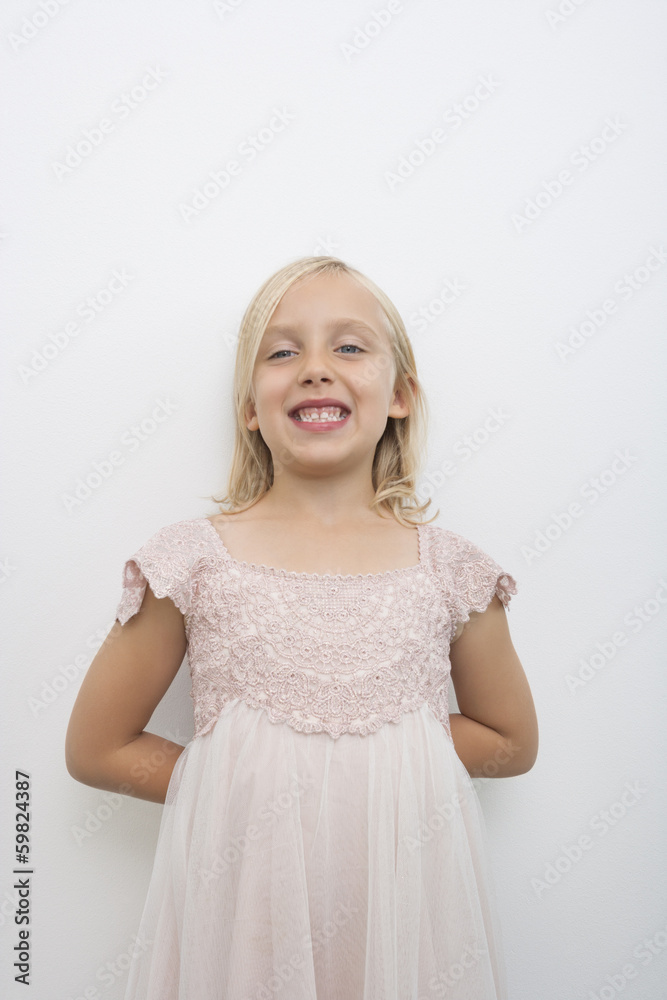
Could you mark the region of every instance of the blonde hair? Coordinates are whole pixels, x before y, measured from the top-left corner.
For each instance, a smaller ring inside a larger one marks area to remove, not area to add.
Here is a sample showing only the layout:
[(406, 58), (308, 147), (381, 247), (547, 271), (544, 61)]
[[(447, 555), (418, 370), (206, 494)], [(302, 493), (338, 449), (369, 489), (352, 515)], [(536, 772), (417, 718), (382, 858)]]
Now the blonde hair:
[[(226, 514), (240, 513), (252, 506), (271, 488), (274, 480), (274, 464), (272, 455), (259, 430), (249, 431), (245, 423), (245, 406), (253, 398), (252, 381), (257, 353), (270, 318), (282, 297), (295, 282), (306, 276), (340, 274), (349, 275), (374, 295), (382, 309), (392, 350), (396, 377), (395, 387), (411, 405), (407, 417), (388, 419), (386, 428), (376, 447), (372, 468), (372, 483), (376, 494), (370, 506), (386, 510), (405, 526), (423, 522), (415, 517), (424, 513), (432, 501), (419, 504), (415, 494), (416, 478), (426, 452), (428, 405), (417, 376), (413, 350), (400, 314), (386, 294), (367, 277), (338, 258), (327, 256), (298, 258), (272, 275), (259, 289), (246, 309), (239, 331), (234, 375), (233, 402), (235, 413), (235, 439), (226, 495), (220, 498), (210, 497), (216, 504), (227, 506)], [(414, 384), (414, 391), (408, 380), (408, 376)]]

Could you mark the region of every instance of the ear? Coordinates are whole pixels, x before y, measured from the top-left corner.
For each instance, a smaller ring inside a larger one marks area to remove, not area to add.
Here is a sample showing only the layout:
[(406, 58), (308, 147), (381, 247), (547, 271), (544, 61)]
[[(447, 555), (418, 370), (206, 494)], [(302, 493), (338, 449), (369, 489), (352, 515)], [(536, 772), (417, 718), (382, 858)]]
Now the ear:
[[(396, 389), (388, 415), (395, 418), (400, 418), (408, 416), (411, 411), (412, 399), (406, 399), (400, 389)], [(414, 395), (415, 387), (414, 381), (410, 376), (406, 376), (408, 382)]]
[(253, 431), (259, 429), (259, 424), (254, 404), (250, 399), (246, 404), (244, 410), (244, 421), (248, 430)]

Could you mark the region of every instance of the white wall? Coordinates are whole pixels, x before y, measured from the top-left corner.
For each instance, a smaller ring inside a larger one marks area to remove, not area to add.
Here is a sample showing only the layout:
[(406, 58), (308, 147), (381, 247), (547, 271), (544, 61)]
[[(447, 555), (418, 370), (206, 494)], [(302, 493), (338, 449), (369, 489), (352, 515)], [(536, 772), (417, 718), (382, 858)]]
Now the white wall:
[[(64, 767), (64, 734), (85, 667), (114, 620), (123, 561), (161, 525), (215, 511), (205, 497), (224, 488), (232, 439), (230, 394), (236, 330), (246, 304), (265, 277), (298, 255), (332, 252), (366, 272), (392, 297), (408, 324), (432, 412), (429, 461), (421, 483), (441, 509), (439, 522), (477, 542), (519, 580), (508, 622), (536, 701), (541, 738), (538, 762), (525, 776), (476, 782), (487, 820), (505, 934), (512, 1000), (661, 997), (667, 963), (664, 871), (657, 843), (664, 832), (664, 604), (667, 593), (662, 504), (664, 427), (661, 395), (666, 275), (664, 2), (580, 0), (335, 3), (254, 0), (118, 3), (7, 0), (2, 9), (5, 162), (3, 211), (5, 460), (15, 471), (4, 494), (5, 665), (2, 784), (2, 991), (7, 998), (28, 995), (13, 982), (13, 769), (32, 774), (33, 998), (123, 997), (123, 967), (147, 890), (162, 806), (128, 798), (105, 810), (105, 793), (74, 782)], [(186, 662), (148, 728), (184, 743), (193, 733)], [(69, 508), (65, 498), (115, 450), (123, 460), (82, 503)], [(203, 184), (235, 158), (240, 171), (197, 212), (182, 212)], [(271, 124), (277, 109), (288, 121), (250, 162), (241, 144)], [(174, 412), (133, 448), (131, 431), (163, 400)], [(116, 271), (127, 282), (90, 322), (82, 303), (103, 294)], [(99, 810), (105, 821), (79, 843), (77, 830)], [(65, 158), (89, 131), (96, 141), (87, 155)], [(481, 442), (468, 460), (459, 453), (466, 434)], [(490, 409), (504, 414), (493, 433), (482, 431)], [(414, 152), (440, 129), (423, 164)], [(567, 683), (589, 663), (587, 680), (574, 689)], [(544, 551), (530, 555), (538, 532), (545, 533)], [(448, 281), (461, 291), (437, 303)], [(559, 530), (572, 503), (579, 513)]]

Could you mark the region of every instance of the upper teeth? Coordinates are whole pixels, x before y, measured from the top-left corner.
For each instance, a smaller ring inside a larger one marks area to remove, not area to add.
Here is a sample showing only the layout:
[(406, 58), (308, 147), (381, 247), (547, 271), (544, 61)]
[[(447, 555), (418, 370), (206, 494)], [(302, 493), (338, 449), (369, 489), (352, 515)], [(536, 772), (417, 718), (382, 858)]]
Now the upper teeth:
[(338, 407), (332, 406), (321, 407), (323, 408), (308, 407), (297, 410), (294, 415), (296, 419), (316, 421), (317, 420), (325, 421), (342, 419), (347, 412)]

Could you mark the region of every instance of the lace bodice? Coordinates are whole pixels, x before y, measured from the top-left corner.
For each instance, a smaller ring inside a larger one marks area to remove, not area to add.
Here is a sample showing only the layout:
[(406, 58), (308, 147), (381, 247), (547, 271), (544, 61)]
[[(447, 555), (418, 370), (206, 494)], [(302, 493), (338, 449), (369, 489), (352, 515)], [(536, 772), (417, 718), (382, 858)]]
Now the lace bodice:
[(243, 562), (231, 557), (211, 521), (204, 517), (180, 521), (160, 529), (124, 564), (122, 596), (115, 615), (122, 625), (140, 609), (147, 581), (157, 598), (169, 597), (184, 615), (194, 708), (195, 739), (211, 729), (230, 700), (240, 698), (251, 707), (264, 710), (273, 723), (285, 722), (301, 733), (325, 732), (335, 738), (346, 732), (366, 735), (427, 702), (450, 736), (448, 700), (450, 642), (458, 624), (469, 620), (471, 611), (484, 611), (496, 593), (506, 607), (517, 590), (516, 580), (473, 543), (455, 533), (432, 524), (418, 525), (419, 564), (376, 574), (309, 574)]

